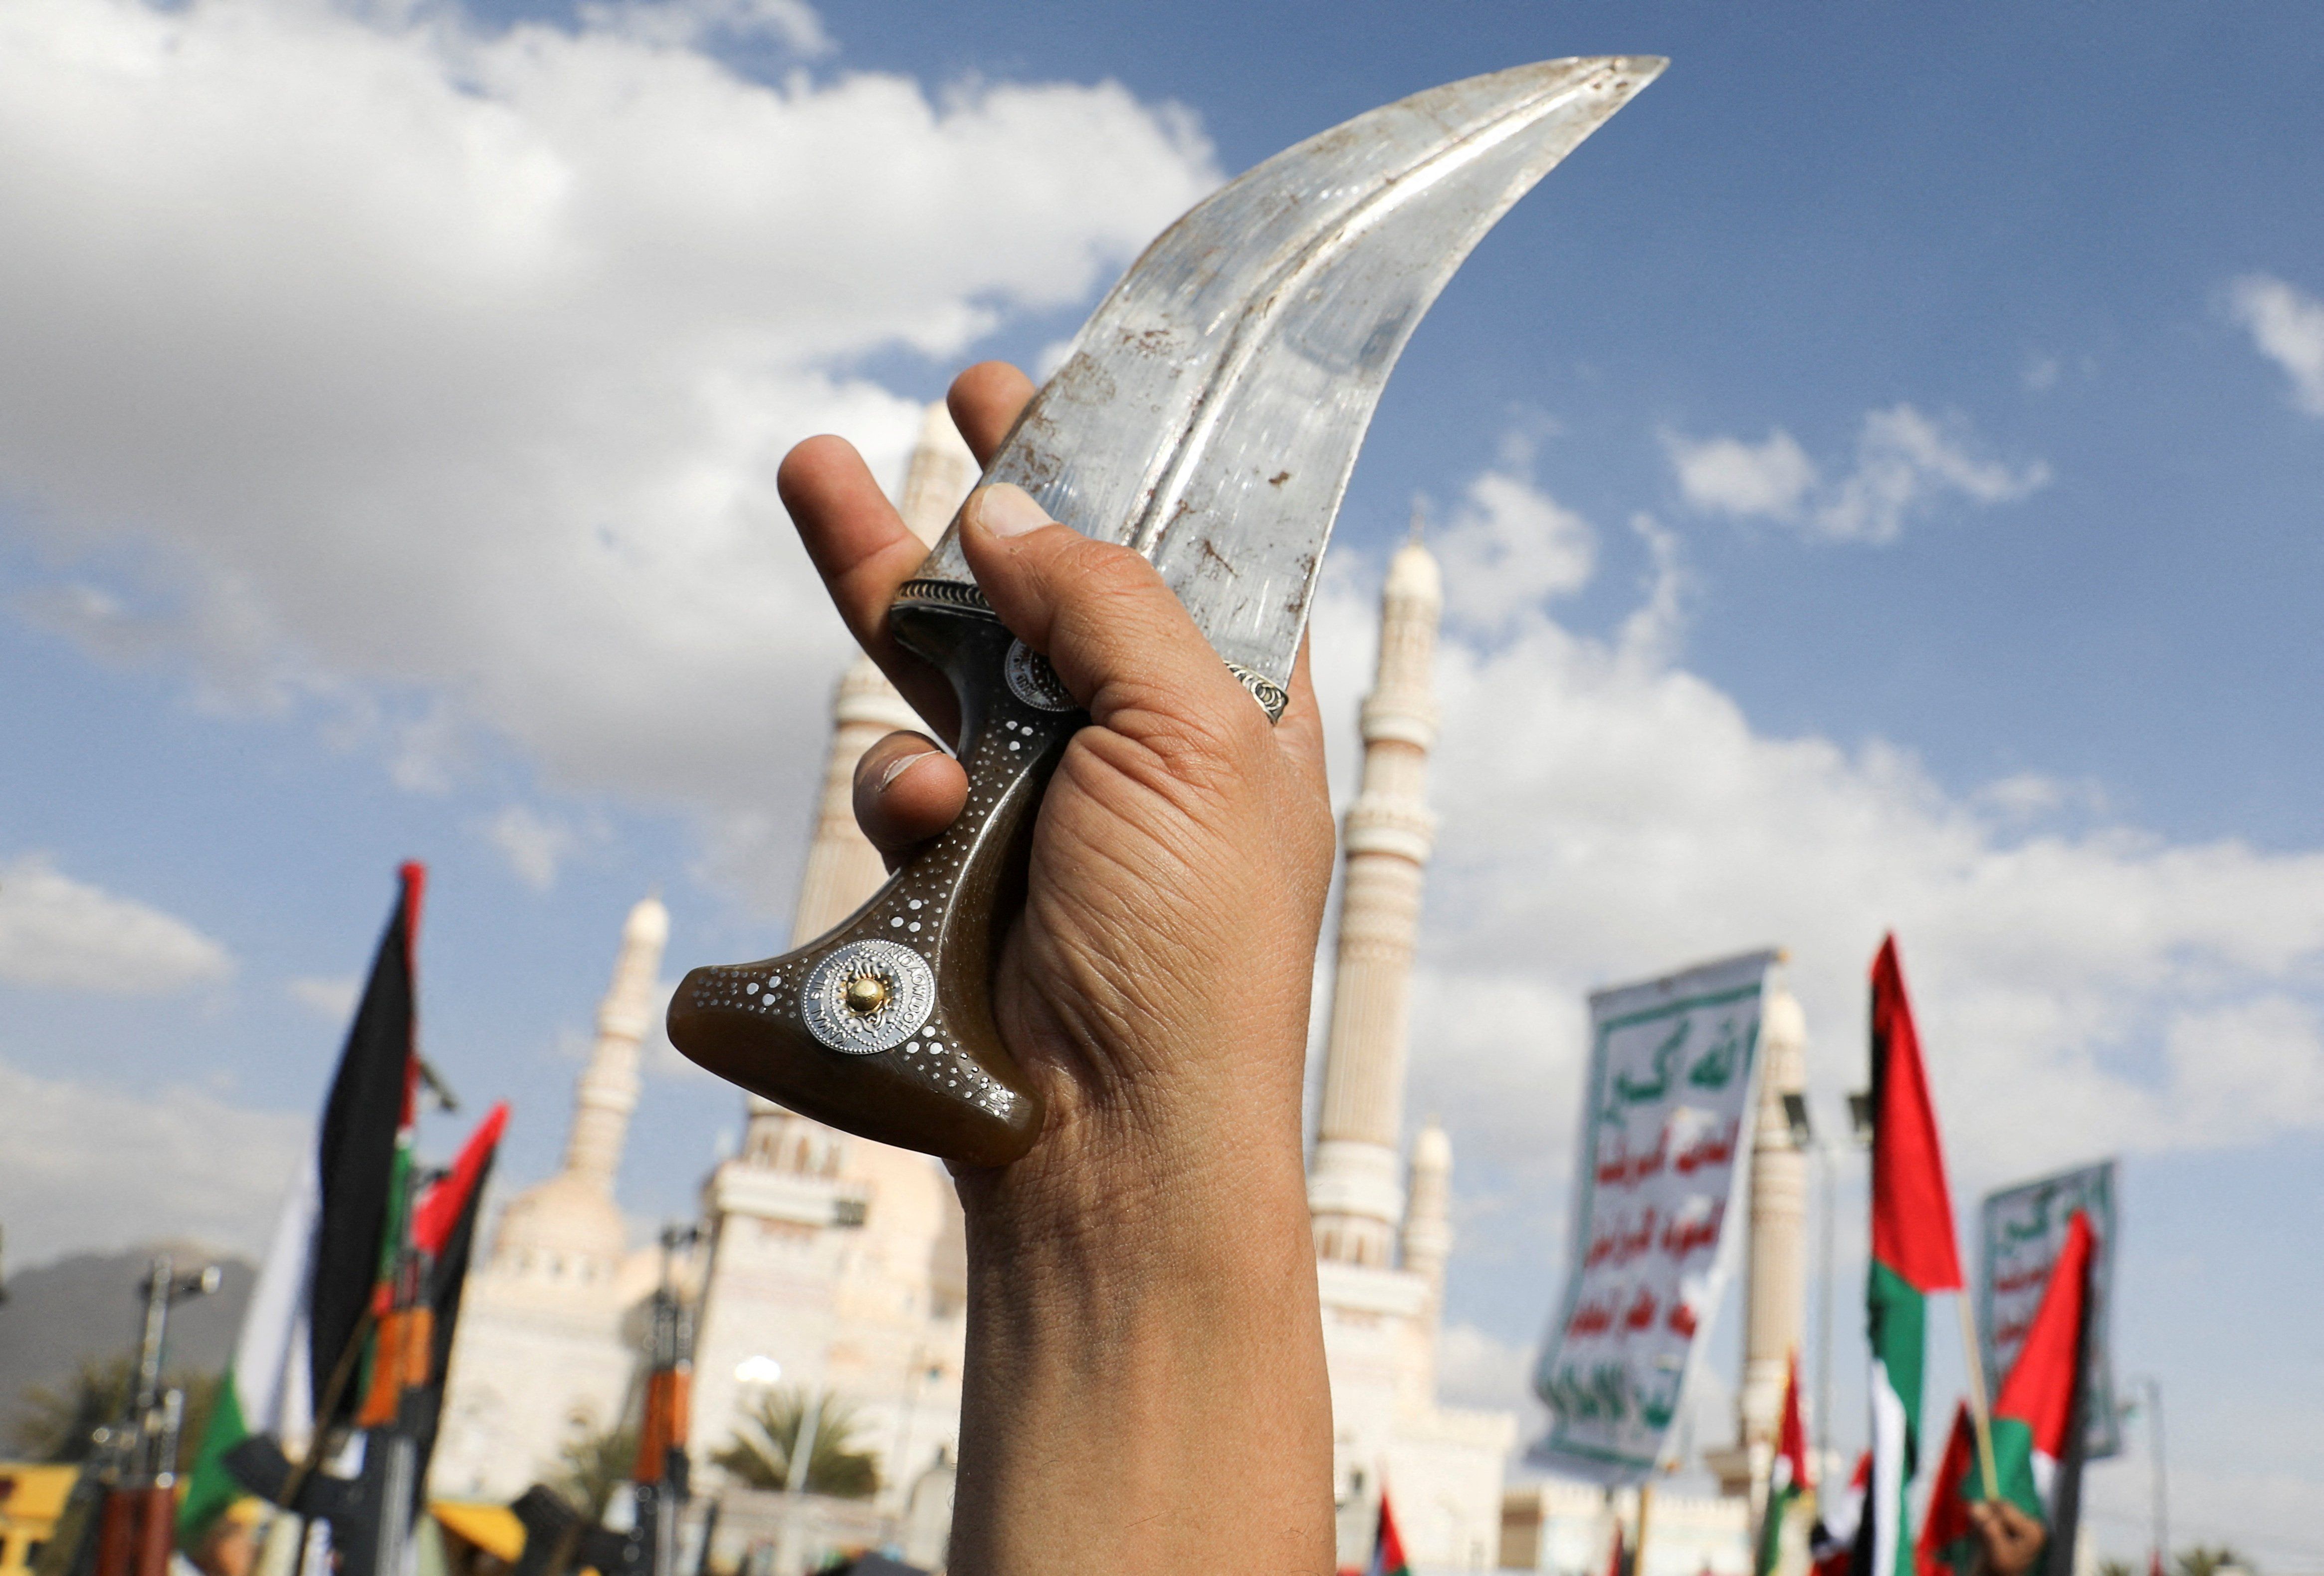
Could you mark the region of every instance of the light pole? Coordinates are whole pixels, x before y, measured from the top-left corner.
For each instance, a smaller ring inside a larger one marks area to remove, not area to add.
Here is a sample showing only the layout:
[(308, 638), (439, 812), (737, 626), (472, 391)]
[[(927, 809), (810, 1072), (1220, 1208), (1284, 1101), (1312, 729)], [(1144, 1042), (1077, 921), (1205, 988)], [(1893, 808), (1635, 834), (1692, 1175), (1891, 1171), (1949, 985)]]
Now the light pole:
[(1839, 1469), (1832, 1447), (1831, 1376), (1834, 1320), (1833, 1299), (1837, 1212), (1837, 1175), (1840, 1159), (1868, 1146), (1871, 1138), (1871, 1111), (1868, 1092), (1852, 1091), (1847, 1097), (1850, 1133), (1846, 1140), (1818, 1139), (1805, 1094), (1786, 1092), (1782, 1098), (1784, 1117), (1795, 1147), (1812, 1156), (1820, 1175), (1821, 1211), (1818, 1251), (1818, 1350), (1814, 1409), (1815, 1427), (1823, 1438), (1821, 1479)]
[(2165, 1576), (2169, 1553), (2169, 1531), (2164, 1424), (2159, 1378), (2147, 1375), (2137, 1381), (2144, 1391), (2148, 1408), (2153, 1488), (2153, 1544), (2150, 1576)]
[(802, 1411), (788, 1452), (784, 1518), (777, 1552), (777, 1576), (797, 1576), (801, 1567), (799, 1551), (801, 1499), (808, 1486), (809, 1468), (816, 1438), (825, 1390), (819, 1382), (810, 1393), (802, 1387)]

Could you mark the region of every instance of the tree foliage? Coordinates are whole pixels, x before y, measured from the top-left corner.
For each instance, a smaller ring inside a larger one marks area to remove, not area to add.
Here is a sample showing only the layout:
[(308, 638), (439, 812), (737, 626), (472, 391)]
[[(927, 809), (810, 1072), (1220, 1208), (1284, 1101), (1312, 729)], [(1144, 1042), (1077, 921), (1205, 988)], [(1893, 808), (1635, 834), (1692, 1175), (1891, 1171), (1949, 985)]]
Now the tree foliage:
[(2213, 1576), (2224, 1567), (2236, 1567), (2249, 1571), (2254, 1568), (2229, 1546), (2223, 1544), (2209, 1548), (2199, 1544), (2179, 1552), (2173, 1562), (2174, 1576)]
[[(133, 1397), (135, 1368), (128, 1357), (107, 1359), (85, 1359), (71, 1377), (53, 1387), (34, 1387), (25, 1392), (23, 1408), (12, 1431), (13, 1448), (38, 1461), (79, 1463), (94, 1453), (96, 1431), (124, 1419)], [(190, 1469), (218, 1393), (220, 1377), (180, 1375), (165, 1378), (164, 1387), (183, 1389), (185, 1399), (175, 1466), (180, 1472)]]
[[(786, 1387), (765, 1393), (724, 1448), (714, 1454), (713, 1461), (742, 1482), (757, 1488), (779, 1489), (788, 1486), (792, 1446), (809, 1409), (805, 1393), (794, 1387)], [(804, 1485), (808, 1492), (845, 1498), (869, 1498), (881, 1486), (877, 1460), (872, 1452), (856, 1448), (859, 1425), (851, 1407), (825, 1395), (816, 1401), (816, 1428)]]
[(614, 1491), (631, 1476), (637, 1452), (640, 1433), (634, 1425), (598, 1429), (588, 1426), (586, 1419), (576, 1417), (574, 1429), (559, 1449), (558, 1470), (549, 1484), (592, 1522), (602, 1521)]

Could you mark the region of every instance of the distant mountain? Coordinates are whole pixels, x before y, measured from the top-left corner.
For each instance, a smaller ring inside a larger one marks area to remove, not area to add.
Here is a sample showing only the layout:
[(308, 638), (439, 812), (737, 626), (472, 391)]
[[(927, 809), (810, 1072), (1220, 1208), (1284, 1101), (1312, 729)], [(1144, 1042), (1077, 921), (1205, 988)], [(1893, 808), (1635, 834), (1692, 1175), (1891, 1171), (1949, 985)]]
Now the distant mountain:
[(138, 1288), (155, 1252), (170, 1251), (180, 1273), (214, 1262), (223, 1270), (218, 1292), (176, 1304), (171, 1319), (164, 1366), (172, 1373), (217, 1373), (230, 1357), (254, 1279), (255, 1267), (244, 1258), (171, 1242), (113, 1254), (73, 1256), (10, 1276), (0, 1308), (0, 1457), (11, 1453), (15, 1425), (26, 1390), (66, 1380), (85, 1358), (107, 1359), (134, 1353), (142, 1326), (143, 1303)]

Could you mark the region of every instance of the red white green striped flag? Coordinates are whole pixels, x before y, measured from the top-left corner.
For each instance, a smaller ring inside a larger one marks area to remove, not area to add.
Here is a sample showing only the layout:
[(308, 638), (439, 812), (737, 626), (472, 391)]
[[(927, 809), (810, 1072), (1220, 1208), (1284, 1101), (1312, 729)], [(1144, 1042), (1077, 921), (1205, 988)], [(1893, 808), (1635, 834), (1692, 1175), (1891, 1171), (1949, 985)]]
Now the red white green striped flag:
[(1810, 1532), (1810, 1576), (1849, 1576), (1865, 1495), (1870, 1479), (1871, 1461), (1869, 1451), (1861, 1453), (1846, 1485), (1827, 1485), (1817, 1492), (1817, 1513)]
[[(1936, 1474), (1937, 1491), (1932, 1494), (1920, 1533), (1915, 1550), (1917, 1576), (1972, 1576), (1978, 1562), (1978, 1550), (1967, 1507), (1969, 1490), (1978, 1488), (1982, 1478), (1978, 1469), (1972, 1419), (1967, 1402), (1959, 1405)], [(1960, 1492), (1946, 1493), (1945, 1485), (1953, 1485)]]
[(1784, 1524), (1793, 1507), (1812, 1485), (1808, 1464), (1806, 1440), (1799, 1397), (1797, 1352), (1789, 1353), (1777, 1447), (1772, 1464), (1755, 1566), (1755, 1576), (1770, 1576), (1778, 1564)]
[[(2087, 1216), (2078, 1210), (2069, 1222), (2068, 1232), (2023, 1345), (1995, 1403), (1992, 1428), (1998, 1485), (2004, 1497), (2047, 1524), (2062, 1509), (2055, 1492), (2061, 1466), (2071, 1453), (2093, 1235)], [(1946, 1454), (1920, 1542), (1922, 1576), (1943, 1576), (1974, 1570), (1976, 1551), (1965, 1508), (1969, 1501), (1985, 1498), (1972, 1452), (1965, 1443)], [(1966, 1434), (1966, 1416), (1956, 1433)]]
[(1871, 1081), (1874, 1112), (1871, 1256), (1868, 1289), (1868, 1335), (1872, 1351), (1872, 1479), (1857, 1544), (1856, 1576), (1913, 1576), (1914, 1553), (1907, 1529), (1906, 1500), (1916, 1471), (1923, 1394), (1926, 1299), (1932, 1293), (1960, 1292), (1964, 1286), (1941, 1147), (1894, 935), (1886, 937), (1872, 968)]
[(1375, 1545), (1371, 1559), (1366, 1570), (1366, 1576), (1411, 1576), (1411, 1567), (1403, 1549), (1392, 1512), (1385, 1483), (1383, 1483), (1377, 1524)]
[(2046, 1516), (2052, 1505), (2057, 1471), (2069, 1454), (2087, 1304), (2088, 1270), (2095, 1241), (2088, 1217), (2078, 1210), (2070, 1221), (2068, 1235), (2018, 1357), (1995, 1403), (1993, 1426), (1998, 1479), (2004, 1494), (2032, 1513)]

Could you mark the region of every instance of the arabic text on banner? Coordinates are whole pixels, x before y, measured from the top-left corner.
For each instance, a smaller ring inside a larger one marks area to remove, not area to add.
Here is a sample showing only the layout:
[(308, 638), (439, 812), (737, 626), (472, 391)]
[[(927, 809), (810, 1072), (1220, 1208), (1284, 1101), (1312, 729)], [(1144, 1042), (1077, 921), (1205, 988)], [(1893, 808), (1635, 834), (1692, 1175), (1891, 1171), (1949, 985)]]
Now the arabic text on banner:
[(2110, 1369), (2111, 1274), (2116, 1230), (2115, 1163), (2111, 1159), (1997, 1191), (1985, 1198), (1981, 1206), (1982, 1249), (1979, 1318), (1986, 1370), (1993, 1394), (2015, 1360), (2053, 1265), (2062, 1247), (2070, 1216), (2078, 1208), (2089, 1215), (2093, 1234), (2087, 1384), (2087, 1458), (2094, 1460), (2119, 1454), (2123, 1443)]
[(1573, 1262), (1563, 1304), (1536, 1373), (1536, 1387), (1553, 1413), (1552, 1432), (1530, 1452), (1535, 1462), (1577, 1477), (1614, 1484), (1640, 1481), (1662, 1461), (1695, 1350), (1695, 1334), (1711, 1322), (1727, 1271), (1722, 1231), (1737, 1198), (1751, 1137), (1762, 984), (1775, 954), (1762, 951), (1591, 997), (1591, 1038), (1578, 1154)]

